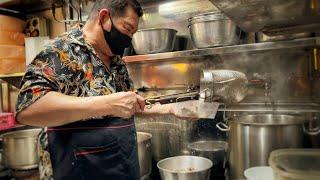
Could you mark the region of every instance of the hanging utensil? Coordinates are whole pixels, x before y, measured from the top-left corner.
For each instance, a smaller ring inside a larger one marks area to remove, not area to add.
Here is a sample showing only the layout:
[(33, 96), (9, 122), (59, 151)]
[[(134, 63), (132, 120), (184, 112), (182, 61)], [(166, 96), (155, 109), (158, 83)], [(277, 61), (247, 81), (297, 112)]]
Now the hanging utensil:
[(203, 98), (207, 101), (211, 102), (218, 97), (220, 97), (221, 101), (227, 104), (231, 104), (238, 103), (244, 99), (247, 94), (248, 88), (248, 80), (245, 74), (241, 72), (230, 70), (203, 70), (203, 73), (201, 74), (200, 89), (201, 91), (207, 89), (203, 95), (202, 93)]

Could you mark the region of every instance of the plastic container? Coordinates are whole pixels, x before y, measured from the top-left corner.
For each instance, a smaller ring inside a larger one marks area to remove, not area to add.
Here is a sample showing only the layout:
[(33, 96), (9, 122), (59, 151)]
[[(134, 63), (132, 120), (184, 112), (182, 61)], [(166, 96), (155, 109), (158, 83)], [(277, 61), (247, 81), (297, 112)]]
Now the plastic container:
[(274, 179), (277, 180), (320, 180), (320, 149), (280, 149), (272, 152), (269, 158), (269, 163), (273, 170), (274, 174)]
[(252, 167), (245, 170), (244, 175), (245, 176), (247, 180), (274, 180), (274, 177), (272, 168), (268, 166), (259, 166), (255, 167)]
[(13, 113), (0, 113), (0, 130), (2, 130), (9, 129), (14, 127), (16, 123), (15, 118)]

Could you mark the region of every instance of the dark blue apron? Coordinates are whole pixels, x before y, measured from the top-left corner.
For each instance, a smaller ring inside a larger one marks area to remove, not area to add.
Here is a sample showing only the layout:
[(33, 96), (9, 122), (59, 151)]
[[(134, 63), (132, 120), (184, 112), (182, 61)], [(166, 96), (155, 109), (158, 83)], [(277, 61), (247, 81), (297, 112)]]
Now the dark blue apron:
[(109, 180), (135, 180), (139, 179), (139, 165), (137, 155), (136, 131), (133, 117), (129, 120), (125, 120), (118, 118), (106, 118), (79, 122), (60, 127), (48, 129), (49, 150), (53, 169), (53, 175), (55, 180), (60, 180), (64, 179), (69, 180), (75, 179), (80, 180), (89, 179), (100, 180), (98, 179)]

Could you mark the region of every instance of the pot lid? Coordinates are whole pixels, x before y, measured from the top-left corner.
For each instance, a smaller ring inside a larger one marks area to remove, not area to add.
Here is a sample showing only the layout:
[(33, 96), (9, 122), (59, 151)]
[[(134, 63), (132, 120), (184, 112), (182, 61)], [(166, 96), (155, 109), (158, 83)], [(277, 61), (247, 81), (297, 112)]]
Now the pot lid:
[(230, 19), (227, 16), (220, 12), (207, 12), (209, 13), (205, 13), (194, 16), (188, 19), (189, 23), (200, 22), (210, 21), (221, 20)]

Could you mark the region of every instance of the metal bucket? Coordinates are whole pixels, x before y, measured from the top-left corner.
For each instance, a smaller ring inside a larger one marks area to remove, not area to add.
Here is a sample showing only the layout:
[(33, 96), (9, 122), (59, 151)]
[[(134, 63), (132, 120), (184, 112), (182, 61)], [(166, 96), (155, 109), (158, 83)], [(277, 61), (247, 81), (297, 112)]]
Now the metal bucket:
[(189, 18), (189, 27), (192, 40), (194, 44), (197, 48), (203, 48), (214, 47), (219, 46), (234, 45), (239, 43), (239, 37), (240, 33), (237, 33), (238, 29), (235, 23), (232, 22), (228, 17), (221, 13), (213, 12), (210, 13), (202, 14)]
[(138, 30), (134, 35), (132, 40), (132, 44), (134, 49), (137, 54), (148, 54), (166, 52), (170, 52), (173, 50), (177, 31), (173, 29), (163, 28), (152, 28), (150, 29), (146, 29)]

